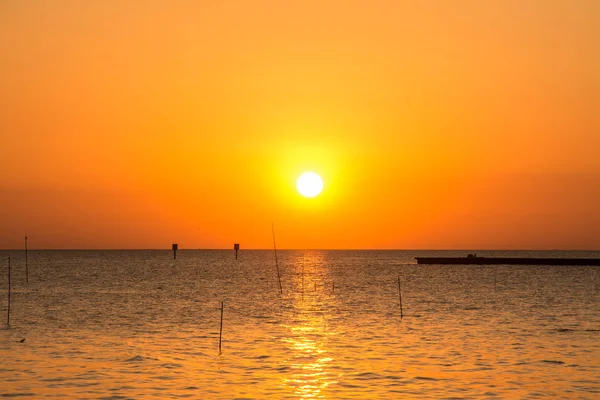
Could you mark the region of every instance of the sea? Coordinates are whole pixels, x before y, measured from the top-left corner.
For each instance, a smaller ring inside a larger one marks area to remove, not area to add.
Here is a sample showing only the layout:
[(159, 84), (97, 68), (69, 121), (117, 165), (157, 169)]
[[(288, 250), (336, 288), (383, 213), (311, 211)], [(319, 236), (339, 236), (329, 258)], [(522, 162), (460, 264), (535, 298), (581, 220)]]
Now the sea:
[[(465, 256), (469, 251), (350, 251), (284, 250), (240, 250), (236, 261), (234, 250), (179, 250), (174, 260), (172, 250), (88, 251), (28, 251), (26, 268), (24, 250), (0, 251), (0, 397), (16, 398), (102, 399), (179, 398), (208, 399), (388, 399), (411, 398), (439, 399), (523, 398), (600, 399), (600, 266), (448, 265), (417, 265), (414, 256)], [(600, 258), (600, 252), (568, 251), (477, 251), (477, 256)], [(11, 260), (10, 325), (6, 325), (8, 302), (8, 256)]]

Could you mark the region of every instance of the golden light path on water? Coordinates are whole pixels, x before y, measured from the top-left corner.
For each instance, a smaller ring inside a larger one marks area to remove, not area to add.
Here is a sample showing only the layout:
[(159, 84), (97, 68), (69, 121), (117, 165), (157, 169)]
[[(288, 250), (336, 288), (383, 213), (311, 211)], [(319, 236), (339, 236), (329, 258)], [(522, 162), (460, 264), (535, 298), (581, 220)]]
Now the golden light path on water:
[(322, 394), (320, 393), (330, 385), (338, 382), (330, 378), (328, 371), (329, 364), (334, 360), (330, 357), (328, 357), (325, 343), (316, 341), (310, 338), (310, 335), (319, 331), (319, 329), (312, 326), (303, 326), (299, 327), (291, 327), (291, 331), (294, 336), (284, 340), (294, 352), (294, 357), (287, 361), (294, 371), (291, 378), (283, 378), (282, 383), (289, 388), (298, 396), (302, 398), (318, 398)]
[[(293, 311), (296, 315), (294, 321), (298, 323), (294, 325), (284, 324), (290, 335), (281, 339), (293, 355), (284, 362), (293, 370), (291, 377), (282, 376), (282, 383), (287, 392), (293, 393), (300, 398), (310, 399), (315, 398), (323, 398), (323, 391), (329, 386), (337, 383), (330, 369), (334, 361), (328, 349), (328, 336), (336, 334), (327, 330), (327, 321), (323, 312), (319, 312), (318, 305), (314, 296), (305, 296), (305, 291), (311, 291), (315, 284), (311, 278), (318, 271), (314, 269), (324, 265), (319, 256), (308, 257), (303, 256), (301, 261), (297, 260), (295, 278), (296, 284), (300, 289), (300, 296), (294, 296), (292, 302)], [(327, 273), (322, 269), (319, 273)]]

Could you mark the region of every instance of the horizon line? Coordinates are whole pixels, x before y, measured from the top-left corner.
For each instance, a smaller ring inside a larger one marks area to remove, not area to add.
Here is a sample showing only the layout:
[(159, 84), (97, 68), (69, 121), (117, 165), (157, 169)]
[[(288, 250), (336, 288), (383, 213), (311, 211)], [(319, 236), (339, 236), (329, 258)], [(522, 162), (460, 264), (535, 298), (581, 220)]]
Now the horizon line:
[[(286, 251), (585, 251), (598, 252), (600, 249), (577, 248), (571, 249), (551, 248), (553, 249), (531, 248), (518, 248), (514, 249), (500, 248), (407, 248), (285, 248), (277, 250)], [(28, 248), (27, 251), (173, 251), (172, 248)], [(232, 248), (178, 248), (177, 251), (236, 251)], [(273, 248), (240, 248), (240, 251), (273, 251)], [(25, 248), (5, 249), (0, 248), (0, 251), (25, 251)]]

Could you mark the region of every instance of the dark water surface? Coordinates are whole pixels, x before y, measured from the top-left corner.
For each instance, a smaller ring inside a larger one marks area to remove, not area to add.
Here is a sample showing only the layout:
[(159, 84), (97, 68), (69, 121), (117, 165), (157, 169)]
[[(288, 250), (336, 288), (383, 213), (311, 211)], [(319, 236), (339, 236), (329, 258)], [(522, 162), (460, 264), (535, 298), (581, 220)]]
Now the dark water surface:
[[(0, 250), (0, 397), (106, 398), (329, 398), (333, 399), (364, 398), (600, 398), (600, 267), (570, 266), (457, 266), (415, 265), (413, 256), (463, 256), (467, 251), (278, 251), (283, 292), (280, 296), (272, 251), (241, 251), (237, 262), (232, 251), (182, 251), (174, 261), (170, 251), (29, 251), (30, 282), (25, 283), (24, 252)], [(600, 252), (507, 252), (477, 251), (477, 256), (600, 257)], [(13, 268), (11, 326), (6, 328), (7, 269), (5, 260), (10, 254)], [(221, 300), (224, 304), (222, 355), (218, 351)], [(401, 274), (404, 318), (400, 319), (397, 274)]]

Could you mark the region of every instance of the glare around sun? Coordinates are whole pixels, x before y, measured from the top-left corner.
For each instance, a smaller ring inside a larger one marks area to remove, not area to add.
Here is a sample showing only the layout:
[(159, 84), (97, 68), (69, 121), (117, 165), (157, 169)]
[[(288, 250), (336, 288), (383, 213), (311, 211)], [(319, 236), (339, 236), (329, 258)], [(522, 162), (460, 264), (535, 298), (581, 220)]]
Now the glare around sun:
[(322, 190), (323, 186), (323, 182), (320, 176), (313, 172), (305, 172), (297, 179), (296, 186), (299, 193), (305, 197), (311, 198), (316, 196), (320, 194)]

